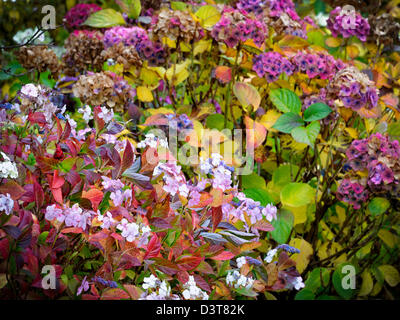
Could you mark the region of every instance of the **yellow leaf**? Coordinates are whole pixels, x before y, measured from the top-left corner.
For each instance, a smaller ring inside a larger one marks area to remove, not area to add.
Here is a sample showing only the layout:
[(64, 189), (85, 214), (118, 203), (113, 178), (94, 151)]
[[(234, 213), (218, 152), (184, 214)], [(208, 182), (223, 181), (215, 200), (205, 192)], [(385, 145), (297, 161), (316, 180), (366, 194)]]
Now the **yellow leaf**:
[(351, 138), (356, 139), (358, 139), (358, 131), (356, 129), (352, 128), (345, 128), (345, 131), (349, 134)]
[(293, 225), (295, 226), (299, 224), (305, 223), (307, 219), (307, 205), (299, 207), (293, 207), (285, 205), (284, 208), (285, 208), (292, 212), (294, 217), (294, 221)]
[(201, 20), (201, 24), (204, 28), (208, 28), (211, 27), (217, 23), (220, 19), (221, 18), (221, 14), (220, 13), (216, 7), (209, 5), (205, 5), (207, 6), (203, 6), (194, 14)]
[(299, 273), (301, 274), (306, 268), (307, 267), (311, 257), (313, 254), (313, 249), (311, 245), (307, 241), (303, 239), (295, 238), (290, 241), (289, 245), (294, 247), (300, 250), (300, 253), (296, 253), (291, 256), (291, 260), (292, 258), (296, 263), (296, 267)]
[(352, 59), (356, 58), (360, 53), (360, 52), (357, 46), (353, 45), (350, 45), (346, 47), (346, 51), (348, 56)]
[(340, 46), (342, 41), (340, 38), (339, 38), (330, 37), (325, 40), (325, 43), (328, 47), (335, 48)]
[(193, 53), (195, 57), (198, 54), (200, 54), (210, 49), (211, 45), (211, 40), (201, 40), (197, 42), (196, 43), (194, 46)]
[(383, 273), (385, 281), (392, 287), (398, 286), (396, 285), (400, 283), (400, 275), (396, 268), (390, 265), (383, 265), (378, 267), (381, 272)]
[(152, 115), (157, 114), (174, 114), (174, 111), (171, 109), (164, 107), (160, 107), (162, 108), (152, 109), (148, 109), (145, 111)]
[(277, 130), (272, 128), (272, 127), (280, 116), (281, 116), (281, 113), (280, 113), (274, 109), (270, 109), (261, 117), (260, 122), (266, 129), (271, 131), (272, 132), (277, 132)]
[(373, 119), (364, 119), (365, 124), (367, 132), (371, 133), (375, 126), (375, 120)]
[(153, 70), (143, 67), (141, 70), (140, 75), (140, 79), (147, 85), (152, 86), (158, 84), (159, 80), (159, 76), (157, 72)]
[(173, 85), (177, 85), (184, 81), (189, 75), (189, 73), (186, 68), (187, 68), (191, 61), (187, 60), (186, 59), (183, 63), (174, 65), (169, 68), (166, 72), (165, 74), (168, 80), (173, 82)]
[(391, 248), (393, 248), (400, 242), (400, 238), (393, 234), (389, 231), (384, 229), (380, 229), (378, 233), (379, 238), (388, 246)]
[(358, 296), (367, 296), (372, 291), (374, 286), (373, 284), (373, 280), (371, 274), (368, 270), (366, 270), (362, 273), (361, 278), (362, 276), (362, 283)]
[(153, 101), (153, 97), (152, 93), (148, 88), (143, 86), (139, 86), (137, 89), (137, 95), (139, 100), (143, 102), (149, 102)]

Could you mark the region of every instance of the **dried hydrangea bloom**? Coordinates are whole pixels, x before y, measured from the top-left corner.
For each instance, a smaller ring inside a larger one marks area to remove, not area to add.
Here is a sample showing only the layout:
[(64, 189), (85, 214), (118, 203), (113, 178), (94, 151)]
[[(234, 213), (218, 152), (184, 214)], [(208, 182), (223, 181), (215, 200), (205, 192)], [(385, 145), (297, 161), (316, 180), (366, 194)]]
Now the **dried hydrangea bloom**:
[(19, 48), (16, 54), (17, 59), (20, 63), (25, 69), (29, 70), (33, 69), (39, 72), (44, 72), (49, 69), (55, 79), (58, 75), (60, 70), (60, 64), (56, 55), (52, 50), (48, 49), (48, 47), (43, 45), (44, 46), (26, 46)]
[(396, 140), (392, 140), (386, 135), (376, 133), (367, 138), (358, 140), (354, 140), (350, 146), (346, 151), (346, 156), (348, 160), (348, 166), (355, 172), (366, 172), (366, 178), (351, 181), (351, 174), (348, 174), (349, 178), (342, 181), (338, 189), (338, 196), (340, 200), (351, 203), (357, 209), (361, 203), (368, 198), (369, 193), (380, 194), (384, 195), (389, 194), (394, 197), (398, 197), (400, 192), (399, 183), (400, 185), (400, 143)]
[(133, 88), (124, 80), (111, 72), (101, 72), (97, 73), (93, 73), (86, 75), (81, 75), (78, 80), (73, 86), (72, 91), (75, 96), (81, 99), (82, 102), (93, 106), (106, 105), (112, 108), (117, 112), (124, 111), (125, 107), (134, 96)]
[(140, 43), (136, 48), (142, 60), (146, 60), (150, 66), (158, 66), (162, 65), (166, 62), (169, 52), (168, 48), (161, 43), (161, 41), (154, 41), (148, 40)]
[(176, 41), (177, 40), (187, 42), (200, 39), (203, 35), (203, 31), (199, 23), (200, 22), (195, 21), (189, 13), (181, 11), (175, 11), (167, 9), (162, 9), (157, 16), (157, 20), (154, 25), (150, 31), (154, 39), (158, 39), (161, 40), (165, 37)]
[(368, 19), (371, 29), (371, 33), (367, 40), (375, 42), (378, 45), (382, 44), (391, 47), (395, 44), (399, 43), (399, 39), (398, 35), (400, 31), (400, 24), (396, 22), (390, 14), (385, 13), (378, 16), (370, 15)]
[(211, 32), (211, 36), (217, 41), (222, 41), (229, 47), (234, 47), (240, 43), (250, 39), (252, 39), (257, 46), (261, 46), (268, 35), (268, 30), (265, 23), (251, 16), (247, 16), (238, 10), (234, 10), (226, 7), (221, 18), (217, 24), (215, 24)]
[(348, 66), (340, 71), (332, 78), (327, 87), (327, 94), (329, 98), (340, 99), (344, 106), (344, 107), (353, 109), (355, 112), (362, 108), (371, 109), (376, 106), (377, 106), (379, 90), (375, 87), (375, 83), (369, 79), (367, 75), (363, 73), (358, 69), (352, 66)]
[(130, 46), (125, 46), (121, 43), (112, 46), (106, 49), (102, 52), (102, 56), (104, 60), (112, 59), (115, 63), (123, 65), (124, 70), (128, 70), (134, 67), (139, 67), (142, 65), (142, 61), (138, 53), (135, 48), (136, 47)]
[(65, 14), (64, 20), (65, 24), (68, 28), (72, 29), (76, 29), (80, 27), (87, 19), (92, 13), (102, 10), (102, 8), (96, 4), (78, 4), (74, 6)]
[(278, 16), (272, 11), (266, 11), (266, 14), (264, 16), (264, 23), (269, 26), (274, 30), (276, 34), (281, 35), (291, 35), (300, 37), (307, 38), (306, 31), (306, 22), (302, 21), (294, 10), (288, 9), (286, 11), (280, 12)]
[(96, 71), (101, 70), (104, 62), (104, 58), (101, 54), (104, 48), (103, 41), (103, 35), (100, 31), (77, 30), (69, 35), (65, 43), (66, 52), (63, 56), (62, 59), (64, 63), (64, 72), (68, 75), (74, 76), (77, 73), (81, 73), (88, 70)]

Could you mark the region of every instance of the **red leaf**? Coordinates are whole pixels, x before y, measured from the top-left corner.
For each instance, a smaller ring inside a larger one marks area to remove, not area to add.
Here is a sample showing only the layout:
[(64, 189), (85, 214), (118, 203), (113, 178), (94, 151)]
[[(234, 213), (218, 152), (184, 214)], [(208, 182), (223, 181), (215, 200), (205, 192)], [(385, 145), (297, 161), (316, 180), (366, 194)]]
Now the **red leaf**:
[(43, 205), (44, 199), (44, 192), (41, 186), (35, 181), (33, 186), (35, 199), (35, 203), (37, 208), (39, 209)]
[(186, 284), (184, 283), (188, 282), (189, 278), (189, 273), (186, 271), (179, 271), (176, 276), (177, 276), (178, 280), (183, 284)]
[(21, 196), (25, 194), (26, 190), (19, 185), (19, 184), (12, 180), (10, 180), (0, 186), (0, 193), (5, 194), (9, 193), (11, 197), (14, 201), (19, 199)]
[(207, 282), (199, 275), (195, 274), (193, 276), (197, 285), (197, 286), (206, 291), (209, 293), (211, 292), (211, 288)]
[(190, 256), (185, 256), (187, 257), (180, 258), (179, 261), (176, 261), (177, 264), (180, 269), (183, 270), (187, 271), (195, 269), (200, 263), (201, 262), (203, 258), (202, 257)]
[(233, 258), (234, 258), (235, 255), (229, 251), (223, 251), (223, 252), (213, 257), (211, 257), (211, 259), (220, 261), (229, 260)]
[(130, 299), (130, 297), (128, 293), (127, 293), (123, 290), (119, 288), (112, 288), (104, 291), (101, 297), (101, 300), (113, 300)]
[(32, 113), (32, 111), (29, 111), (28, 119), (31, 123), (44, 124), (46, 123), (46, 119), (43, 113), (39, 112), (36, 112)]
[(121, 241), (125, 240), (124, 239), (121, 235), (116, 233), (112, 233), (111, 236), (112, 237), (117, 240)]
[(218, 206), (220, 207), (212, 207), (212, 216), (213, 228), (213, 232), (217, 228), (222, 219), (222, 206)]
[(132, 165), (134, 158), (134, 156), (131, 144), (129, 141), (126, 141), (126, 147), (124, 152), (122, 161), (121, 166), (120, 173), (122, 173)]
[(83, 232), (82, 228), (70, 227), (66, 228), (65, 227), (62, 231), (61, 229), (61, 233), (65, 234), (66, 233), (74, 233), (78, 234), (83, 233)]
[(146, 253), (144, 257), (144, 259), (148, 259), (152, 258), (157, 257), (161, 249), (161, 244), (156, 234), (153, 234), (152, 238), (151, 239), (148, 244)]
[(61, 188), (63, 185), (65, 181), (63, 177), (58, 176), (58, 170), (54, 170), (53, 179), (52, 178), (51, 188), (56, 189)]
[(97, 211), (98, 206), (101, 202), (103, 198), (103, 192), (95, 188), (93, 188), (86, 192), (87, 191), (83, 191), (82, 194), (82, 198), (84, 198), (88, 199), (91, 203), (94, 211)]
[(273, 225), (270, 223), (264, 220), (259, 220), (252, 226), (259, 230), (264, 231), (273, 231), (274, 229)]
[(230, 82), (232, 79), (232, 71), (230, 67), (224, 66), (217, 66), (215, 70), (215, 75), (216, 77), (220, 82), (225, 84)]

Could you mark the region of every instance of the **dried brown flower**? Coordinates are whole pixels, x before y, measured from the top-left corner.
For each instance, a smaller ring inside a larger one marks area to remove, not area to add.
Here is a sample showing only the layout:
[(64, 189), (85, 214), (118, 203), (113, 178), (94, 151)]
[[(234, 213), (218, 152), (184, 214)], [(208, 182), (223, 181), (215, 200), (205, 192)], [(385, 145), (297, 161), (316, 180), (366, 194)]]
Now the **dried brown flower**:
[(392, 16), (386, 13), (378, 16), (370, 15), (369, 18), (369, 23), (371, 28), (371, 32), (369, 38), (370, 41), (375, 41), (378, 45), (381, 44), (391, 47), (399, 42), (400, 24), (396, 22)]
[(152, 28), (151, 32), (154, 38), (160, 40), (165, 37), (167, 37), (173, 40), (178, 40), (186, 42), (190, 42), (191, 40), (198, 39), (201, 35), (201, 31), (202, 29), (197, 21), (195, 21), (189, 13), (181, 11), (175, 11), (165, 8), (160, 11), (158, 15), (158, 20), (154, 27)]
[(74, 85), (72, 89), (74, 96), (80, 98), (82, 102), (93, 106), (106, 105), (112, 108), (117, 112), (123, 112), (131, 99), (133, 98), (134, 94), (133, 88), (122, 78), (117, 76), (113, 73), (106, 70), (105, 72), (93, 73), (86, 75), (81, 75), (78, 80)]
[(103, 41), (103, 34), (98, 31), (79, 30), (72, 33), (67, 39), (65, 44), (66, 52), (63, 57), (64, 67), (64, 72), (68, 75), (74, 76), (77, 73), (81, 73), (87, 70), (97, 71), (101, 70), (104, 62), (104, 58), (101, 54), (104, 48)]
[(128, 70), (134, 67), (139, 67), (142, 65), (142, 61), (138, 54), (136, 50), (133, 46), (125, 46), (122, 42), (105, 49), (101, 54), (104, 60), (112, 59), (115, 62), (124, 66), (124, 70)]
[(47, 46), (24, 46), (19, 48), (16, 54), (17, 59), (22, 66), (27, 70), (34, 69), (40, 72), (50, 71), (54, 78), (57, 78), (60, 70), (60, 64), (55, 52), (48, 48)]

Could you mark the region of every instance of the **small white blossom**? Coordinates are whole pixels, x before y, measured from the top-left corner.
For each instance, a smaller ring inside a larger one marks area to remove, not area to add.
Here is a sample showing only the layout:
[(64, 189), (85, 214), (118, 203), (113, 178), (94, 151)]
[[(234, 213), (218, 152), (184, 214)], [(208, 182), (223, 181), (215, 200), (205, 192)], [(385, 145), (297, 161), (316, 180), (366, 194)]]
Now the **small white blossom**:
[(264, 260), (268, 263), (270, 263), (272, 261), (278, 250), (277, 249), (273, 249), (269, 251), (268, 251), (267, 255)]
[(0, 194), (0, 212), (3, 211), (4, 211), (6, 215), (9, 215), (12, 211), (14, 206), (14, 202), (10, 195), (10, 194), (7, 193), (6, 195), (2, 194)]
[(18, 170), (16, 164), (12, 162), (11, 161), (5, 153), (1, 152), (0, 152), (4, 160), (3, 162), (0, 162), (0, 178), (9, 178), (16, 179), (18, 176)]

